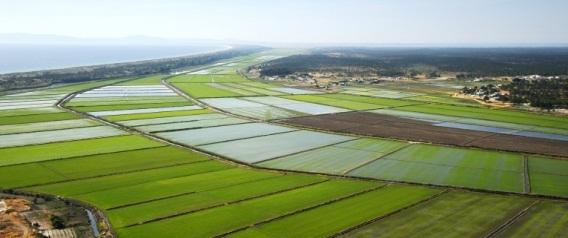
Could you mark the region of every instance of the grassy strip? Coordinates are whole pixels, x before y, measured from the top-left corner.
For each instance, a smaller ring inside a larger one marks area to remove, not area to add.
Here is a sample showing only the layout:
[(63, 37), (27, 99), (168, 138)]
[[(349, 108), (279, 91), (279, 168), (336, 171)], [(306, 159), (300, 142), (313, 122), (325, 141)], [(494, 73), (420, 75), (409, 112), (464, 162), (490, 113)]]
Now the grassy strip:
[(381, 189), (369, 192), (300, 213), (257, 226), (252, 227), (246, 230), (231, 235), (228, 237), (328, 237), (336, 233), (377, 217), (383, 216), (423, 200), (440, 192), (439, 190), (431, 189), (422, 187), (400, 186), (391, 185)]
[(161, 180), (198, 174), (228, 169), (232, 167), (231, 166), (215, 161), (209, 161), (207, 162), (203, 162), (169, 167), (165, 168), (160, 168), (136, 172), (119, 174), (71, 181), (31, 187), (27, 188), (28, 190), (65, 196), (77, 196), (81, 194), (96, 192), (100, 191), (146, 183)]
[(71, 107), (71, 109), (83, 112), (88, 112), (107, 111), (124, 110), (135, 109), (156, 108), (165, 107), (188, 106), (193, 105), (193, 103), (186, 101), (182, 102), (173, 102), (155, 103), (151, 103), (129, 104), (110, 105), (90, 106), (83, 106)]
[(144, 137), (132, 135), (120, 136), (64, 142), (51, 143), (47, 144), (26, 146), (10, 148), (4, 148), (0, 149), (0, 166), (13, 165), (18, 164), (52, 160), (97, 154), (111, 153), (115, 152), (138, 149), (165, 146), (162, 144)]
[(324, 177), (297, 175), (287, 175), (258, 181), (248, 182), (232, 186), (177, 197), (166, 199), (110, 210), (107, 214), (115, 227), (122, 227), (147, 222), (155, 219), (159, 219), (170, 216), (176, 216), (181, 214), (234, 202), (266, 195), (300, 187), (323, 181)]
[(164, 220), (126, 228), (118, 229), (118, 235), (122, 237), (186, 237), (189, 233), (193, 237), (210, 237), (218, 235), (269, 219), (275, 218), (337, 199), (380, 186), (376, 183), (345, 180), (336, 180), (276, 194), (230, 205), (201, 211)]
[(62, 120), (79, 119), (80, 117), (74, 114), (65, 112), (61, 112), (57, 113), (37, 114), (30, 115), (10, 116), (6, 117), (2, 117), (2, 120), (0, 120), (0, 125), (9, 125), (29, 123), (39, 122), (56, 121)]
[(530, 199), (512, 196), (505, 196), (477, 193), (449, 192), (420, 205), (408, 209), (365, 226), (344, 235), (344, 237), (372, 237), (376, 236), (387, 237), (410, 237), (414, 236), (427, 237), (440, 237), (442, 233), (444, 237), (481, 237), (531, 203)]
[(126, 121), (130, 120), (149, 119), (167, 117), (185, 116), (192, 115), (197, 115), (202, 114), (211, 113), (212, 111), (208, 109), (198, 109), (198, 110), (176, 111), (161, 112), (153, 113), (125, 114), (127, 115), (117, 115), (104, 117), (104, 119), (111, 121)]

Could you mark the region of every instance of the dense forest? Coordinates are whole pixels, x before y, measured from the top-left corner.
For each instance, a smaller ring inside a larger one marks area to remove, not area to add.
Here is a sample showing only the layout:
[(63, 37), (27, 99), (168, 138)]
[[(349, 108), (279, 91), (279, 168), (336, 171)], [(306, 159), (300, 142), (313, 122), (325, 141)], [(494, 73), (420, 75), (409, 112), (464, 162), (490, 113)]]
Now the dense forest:
[(547, 109), (568, 108), (568, 79), (542, 80), (525, 80), (516, 78), (509, 84), (503, 86), (503, 89), (508, 90), (510, 99), (512, 103), (530, 103), (531, 106)]
[(126, 63), (110, 64), (71, 68), (52, 70), (37, 71), (21, 73), (6, 74), (0, 75), (0, 91), (4, 91), (16, 89), (43, 87), (58, 83), (73, 83), (93, 80), (123, 77), (127, 77), (150, 74), (163, 73), (168, 73), (176, 69), (206, 64), (220, 60), (249, 54), (263, 50), (265, 48), (249, 46), (246, 47), (242, 46), (228, 50), (211, 53), (180, 57), (141, 61)]
[(314, 50), (307, 54), (287, 57), (268, 62), (258, 66), (262, 69), (261, 73), (266, 76), (285, 75), (297, 72), (320, 71), (333, 71), (366, 70), (376, 72), (384, 76), (410, 76), (418, 74), (424, 74), (435, 75), (439, 72), (452, 72), (457, 73), (462, 77), (501, 76), (514, 75), (568, 75), (568, 48), (323, 48)]

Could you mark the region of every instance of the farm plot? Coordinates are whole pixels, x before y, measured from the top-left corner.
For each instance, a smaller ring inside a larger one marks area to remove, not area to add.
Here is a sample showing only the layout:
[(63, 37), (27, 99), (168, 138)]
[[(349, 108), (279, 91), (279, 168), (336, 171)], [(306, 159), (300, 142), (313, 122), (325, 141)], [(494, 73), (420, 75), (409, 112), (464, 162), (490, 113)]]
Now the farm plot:
[(41, 114), (22, 115), (10, 116), (0, 117), (0, 125), (10, 125), (30, 123), (41, 122), (55, 121), (75, 119), (80, 119), (77, 115), (70, 113), (60, 111), (60, 112)]
[(209, 85), (216, 88), (228, 91), (244, 96), (249, 96), (260, 95), (254, 92), (239, 88), (233, 87), (227, 84), (221, 83), (208, 83), (208, 85)]
[(81, 200), (96, 203), (98, 207), (105, 209), (115, 208), (133, 204), (137, 204), (180, 195), (185, 195), (191, 193), (195, 193), (229, 186), (238, 184), (272, 178), (282, 176), (277, 173), (256, 171), (240, 169), (227, 169), (229, 170), (216, 171), (182, 177), (168, 179), (123, 187), (119, 187), (103, 191), (80, 195), (75, 197)]
[(33, 132), (16, 134), (0, 135), (0, 147), (9, 147), (56, 142), (74, 140), (87, 139), (92, 138), (107, 137), (126, 134), (126, 132), (112, 127), (104, 126), (93, 126), (95, 127), (78, 128), (58, 130), (51, 131)]
[(228, 117), (227, 118), (215, 119), (203, 120), (199, 120), (187, 122), (181, 122), (171, 123), (152, 125), (146, 125), (134, 127), (141, 131), (154, 133), (158, 132), (173, 131), (185, 130), (199, 128), (215, 127), (219, 126), (246, 123), (250, 121), (238, 118)]
[(449, 237), (483, 237), (489, 234), (490, 231), (505, 222), (530, 204), (531, 200), (525, 198), (519, 197), (474, 193), (468, 193), (451, 191), (424, 203), (415, 206), (397, 213), (393, 215), (364, 226), (359, 229), (350, 232), (340, 237)]
[(311, 103), (282, 98), (276, 97), (246, 97), (245, 100), (251, 101), (288, 110), (298, 112), (305, 114), (314, 115), (334, 113), (345, 112), (349, 110), (339, 108)]
[(556, 156), (568, 156), (568, 141), (544, 139), (505, 134), (436, 126), (431, 121), (417, 120), (404, 118), (367, 112), (349, 112), (345, 113), (321, 115), (316, 116), (295, 118), (283, 120), (284, 123), (313, 128), (364, 135), (369, 136), (374, 136), (422, 142), (475, 147), (487, 149), (493, 149), (517, 152), (522, 152)]
[(338, 201), (300, 213), (285, 217), (268, 223), (255, 226), (240, 232), (229, 235), (229, 237), (329, 237), (337, 233), (375, 218), (387, 215), (400, 209), (411, 205), (434, 195), (441, 191), (434, 189), (404, 186), (389, 185), (385, 188), (380, 189)]
[(295, 131), (291, 132), (274, 135), (246, 139), (201, 146), (199, 148), (230, 158), (247, 163), (254, 163), (283, 156), (333, 144), (355, 139), (352, 137), (329, 134), (307, 131)]
[(406, 143), (385, 140), (369, 139), (359, 139), (342, 143), (309, 151), (284, 157), (257, 164), (260, 166), (271, 168), (334, 174), (341, 174), (363, 165), (381, 157), (387, 154), (395, 151), (406, 145)]
[(73, 98), (69, 103), (68, 101), (65, 105), (69, 107), (83, 107), (113, 105), (138, 104), (146, 104), (163, 103), (184, 102), (188, 101), (180, 96), (167, 96), (165, 97), (117, 97), (95, 98)]
[(164, 199), (112, 209), (107, 212), (108, 216), (116, 228), (134, 225), (183, 214), (204, 209), (268, 195), (314, 184), (324, 182), (326, 178), (315, 176), (293, 175), (284, 175), (276, 177), (237, 184), (230, 186), (179, 196)]
[(288, 94), (296, 95), (303, 94), (322, 94), (323, 92), (308, 90), (294, 88), (286, 87), (273, 87), (275, 88), (271, 88), (271, 90), (280, 92)]
[(444, 126), (445, 123), (457, 123), (463, 125), (480, 126), (490, 128), (487, 130), (498, 130), (507, 131), (511, 134), (529, 132), (537, 132), (564, 135), (568, 135), (568, 130), (544, 127), (502, 122), (493, 121), (450, 116), (413, 112), (395, 110), (385, 109), (381, 109), (372, 111), (370, 112), (386, 115), (396, 116), (404, 118), (419, 120), (429, 121), (436, 124), (438, 126)]
[(568, 161), (533, 156), (528, 158), (529, 175), (531, 188), (531, 192), (535, 194), (540, 194), (564, 197), (568, 197)]
[(166, 237), (187, 237), (189, 233), (191, 237), (212, 237), (236, 230), (248, 227), (250, 224), (254, 224), (265, 220), (272, 219), (304, 209), (316, 206), (331, 201), (356, 194), (371, 189), (375, 188), (379, 185), (375, 183), (360, 182), (345, 180), (337, 180), (317, 184), (276, 194), (216, 208), (209, 209), (167, 219), (141, 225), (117, 229), (118, 235), (122, 237), (155, 237), (159, 236)]
[[(76, 180), (68, 181), (61, 181), (57, 183), (46, 184), (42, 180), (40, 184), (45, 184), (26, 188), (28, 190), (70, 197), (76, 197), (85, 194), (89, 194), (124, 187), (140, 185), (146, 183), (153, 183), (161, 180), (165, 180), (175, 178), (180, 178), (200, 174), (205, 174), (211, 172), (231, 169), (231, 166), (215, 161), (207, 161), (205, 162), (195, 163), (137, 171), (128, 173), (124, 173)], [(27, 182), (30, 185), (34, 185), (34, 183)]]
[(127, 114), (123, 115), (104, 116), (105, 120), (116, 121), (140, 120), (146, 119), (150, 119), (163, 118), (194, 115), (208, 114), (212, 112), (208, 109), (198, 109), (194, 110), (171, 111), (162, 112), (150, 113)]
[(336, 99), (327, 97), (324, 97), (320, 95), (293, 95), (291, 96), (284, 96), (284, 98), (314, 103), (326, 105), (343, 108), (353, 110), (367, 110), (376, 109), (384, 107), (380, 105), (368, 103), (352, 101)]
[(49, 100), (43, 100), (21, 101), (6, 101), (0, 102), (0, 111), (7, 110), (22, 109), (47, 107), (52, 106), (57, 103), (58, 99), (53, 99)]
[(317, 96), (328, 98), (339, 100), (350, 101), (355, 102), (372, 104), (379, 105), (383, 107), (396, 107), (412, 105), (423, 104), (424, 103), (419, 103), (407, 100), (396, 99), (382, 98), (378, 98), (363, 96), (352, 95), (346, 94), (323, 94)]
[(8, 148), (0, 148), (0, 166), (28, 163), (61, 159), (97, 154), (102, 154), (130, 150), (159, 147), (164, 145), (141, 136), (127, 135), (129, 136), (121, 136), (101, 138), (64, 142), (60, 142), (38, 145), (25, 146)]
[(528, 125), (556, 128), (567, 130), (568, 128), (568, 118), (543, 115), (527, 112), (497, 109), (492, 109), (476, 107), (470, 107), (446, 105), (440, 104), (423, 104), (423, 105), (399, 107), (397, 110), (416, 112), (431, 114), (436, 114), (448, 116), (452, 116), (469, 118), (503, 122)]
[(279, 108), (245, 100), (234, 98), (216, 98), (214, 99), (202, 99), (201, 101), (215, 108), (218, 108), (233, 114), (253, 118), (267, 120), (285, 118), (293, 117), (303, 115), (303, 114)]
[(226, 97), (230, 97), (241, 96), (240, 94), (226, 90), (217, 88), (205, 83), (173, 83), (174, 86), (189, 95), (195, 98), (209, 98)]
[(179, 148), (166, 146), (166, 147), (151, 148), (103, 154), (97, 155), (92, 155), (78, 158), (41, 162), (40, 164), (52, 170), (69, 178), (81, 178), (99, 176), (109, 174), (114, 174), (151, 169), (153, 168), (166, 167), (205, 161), (210, 159), (204, 155), (190, 152)]
[(6, 125), (0, 126), (0, 135), (9, 134), (44, 131), (75, 128), (88, 127), (98, 125), (96, 122), (88, 119), (77, 119), (75, 120), (66, 120), (46, 122), (33, 123), (10, 125)]
[[(77, 158), (47, 161), (35, 163), (0, 167), (0, 171), (6, 176), (3, 181), (8, 185), (17, 187), (22, 186), (27, 186), (65, 181), (73, 179), (81, 179), (112, 174), (132, 172), (172, 166), (188, 164), (207, 160), (208, 158), (202, 155), (189, 153), (179, 149), (174, 149), (171, 147), (162, 147), (160, 148), (154, 148), (138, 150), (117, 152), (108, 154), (94, 155)], [(35, 173), (33, 177), (26, 173), (17, 173), (25, 170), (26, 168)], [(30, 179), (26, 180), (29, 175)], [(41, 178), (45, 176), (45, 180)]]
[(168, 80), (173, 83), (217, 83), (238, 82), (245, 82), (249, 81), (236, 74), (218, 74), (198, 75), (195, 74), (191, 75), (182, 75), (174, 77)]
[(126, 86), (145, 85), (159, 85), (161, 82), (162, 78), (163, 78), (167, 75), (156, 75), (154, 76), (150, 76), (134, 80), (132, 80), (117, 84), (119, 86)]
[(57, 113), (61, 112), (60, 110), (54, 107), (40, 107), (42, 108), (22, 109), (6, 110), (0, 111), (0, 119), (3, 119), (4, 117), (17, 116), (23, 116), (41, 114), (46, 114)]
[(216, 113), (210, 113), (206, 114), (203, 114), (184, 116), (164, 117), (160, 118), (144, 119), (137, 120), (119, 121), (117, 122), (126, 126), (133, 126), (152, 125), (165, 124), (169, 123), (182, 122), (188, 122), (204, 120), (224, 119), (230, 117), (225, 115)]
[(350, 94), (367, 96), (378, 97), (391, 98), (395, 99), (411, 97), (418, 96), (422, 95), (422, 94), (406, 92), (397, 91), (380, 89), (368, 89), (350, 88), (346, 88), (348, 89), (344, 91), (341, 93)]
[(524, 172), (523, 163), (520, 155), (500, 152), (453, 148), (429, 145), (416, 144), (405, 148), (350, 172), (349, 175), (389, 180), (421, 183), (453, 186), (522, 193), (524, 186)]
[(101, 111), (93, 112), (89, 112), (91, 115), (100, 117), (107, 116), (123, 115), (132, 114), (153, 113), (162, 112), (180, 111), (193, 110), (201, 109), (202, 108), (196, 105), (192, 105), (194, 106), (183, 106), (171, 107), (151, 108), (141, 109), (121, 110)]
[(147, 97), (170, 96), (177, 96), (177, 94), (173, 91), (167, 87), (162, 85), (147, 85), (143, 86), (107, 86), (87, 91), (76, 96), (78, 98), (88, 98), (111, 97)]
[(180, 131), (157, 133), (158, 136), (173, 141), (192, 146), (201, 145), (247, 138), (256, 137), (287, 132), (293, 131), (296, 129), (261, 123), (247, 123), (245, 124), (231, 125), (197, 129)]
[(261, 85), (262, 87), (255, 86), (258, 84), (238, 83), (226, 83), (224, 84), (235, 88), (237, 88), (245, 90), (256, 93), (258, 95), (265, 95), (272, 96), (283, 95), (284, 93), (273, 91), (266, 87), (269, 87), (269, 85)]
[(137, 102), (139, 103), (129, 104), (103, 105), (93, 106), (69, 107), (72, 109), (83, 112), (89, 112), (112, 111), (125, 110), (134, 109), (142, 109), (159, 108), (174, 107), (189, 106), (194, 105), (190, 102), (169, 102), (149, 103)]
[(21, 165), (8, 166), (0, 167), (0, 181), (3, 181), (0, 184), (0, 189), (6, 189), (15, 188), (37, 184), (48, 183), (52, 182), (63, 181), (67, 179), (63, 176), (40, 165), (36, 164), (25, 164)]
[(533, 237), (562, 237), (568, 234), (568, 203), (562, 202), (546, 201), (542, 201), (529, 209), (527, 213), (521, 217), (504, 231), (497, 235), (497, 237), (524, 237), (528, 238)]

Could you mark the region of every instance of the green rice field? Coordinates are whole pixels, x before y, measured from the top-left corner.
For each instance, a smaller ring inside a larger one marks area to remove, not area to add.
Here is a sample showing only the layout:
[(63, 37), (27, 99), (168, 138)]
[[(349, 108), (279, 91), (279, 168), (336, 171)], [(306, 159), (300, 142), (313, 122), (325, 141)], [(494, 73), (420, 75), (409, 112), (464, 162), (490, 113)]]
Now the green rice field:
[[(237, 74), (242, 68), (294, 53), (286, 50), (268, 50), (263, 52), (188, 68), (190, 74), (174, 76), (167, 80), (187, 95), (177, 95), (162, 84), (163, 75), (142, 76), (135, 79), (113, 79), (61, 86), (10, 97), (0, 97), (7, 107), (33, 105), (34, 100), (48, 103), (80, 90), (86, 94), (73, 97), (63, 106), (74, 112), (99, 112), (197, 105), (188, 96), (205, 104), (204, 109), (100, 116), (66, 112), (50, 105), (33, 108), (0, 110), (0, 188), (5, 193), (24, 192), (52, 196), (88, 204), (105, 216), (117, 237), (434, 237), (522, 237), (565, 237), (568, 233), (568, 160), (564, 158), (431, 144), (311, 130), (282, 124), (278, 119), (318, 114), (324, 108), (338, 108), (328, 114), (342, 113), (349, 110), (391, 113), (401, 117), (422, 116), (424, 120), (459, 118), (459, 122), (524, 130), (528, 127), (549, 132), (568, 130), (568, 119), (527, 112), (490, 109), (440, 101), (428, 94), (387, 88), (381, 89), (350, 88), (346, 93), (324, 93), (323, 89), (313, 90), (279, 82), (251, 81)], [(106, 91), (89, 90), (112, 84), (119, 85)], [(98, 227), (106, 227), (100, 219)]]

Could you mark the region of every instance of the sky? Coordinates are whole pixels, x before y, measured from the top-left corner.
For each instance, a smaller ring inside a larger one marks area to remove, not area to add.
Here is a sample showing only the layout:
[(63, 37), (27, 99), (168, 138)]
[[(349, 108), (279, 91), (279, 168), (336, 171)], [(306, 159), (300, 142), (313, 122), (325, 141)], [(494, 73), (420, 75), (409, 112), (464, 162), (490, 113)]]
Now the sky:
[(145, 36), (176, 39), (208, 39), (238, 41), (284, 43), (337, 44), (378, 44), (505, 45), (510, 44), (529, 45), (568, 44), (568, 0), (287, 0), (283, 1), (267, 0), (68, 0), (0, 0), (0, 33), (18, 33), (60, 35), (84, 38), (118, 38), (132, 36)]

